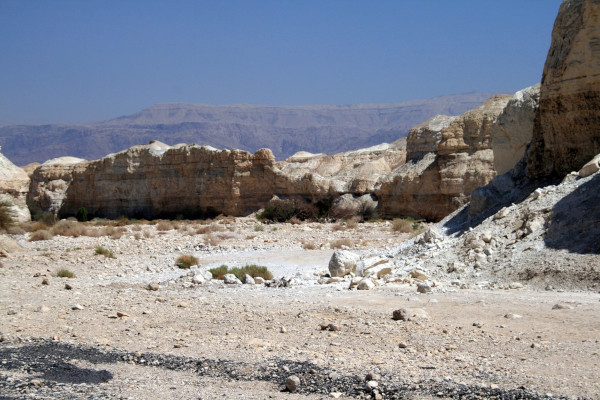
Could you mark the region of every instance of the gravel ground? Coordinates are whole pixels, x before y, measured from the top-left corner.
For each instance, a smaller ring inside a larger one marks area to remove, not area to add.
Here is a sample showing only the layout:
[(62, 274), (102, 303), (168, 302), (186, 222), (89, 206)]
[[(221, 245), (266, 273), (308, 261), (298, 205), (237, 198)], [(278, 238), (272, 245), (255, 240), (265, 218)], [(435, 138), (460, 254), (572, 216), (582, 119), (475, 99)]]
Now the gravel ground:
[[(477, 399), (600, 398), (600, 293), (587, 290), (545, 290), (525, 285), (511, 289), (509, 284), (479, 289), (475, 286), (457, 286), (440, 275), (430, 294), (416, 293), (416, 282), (386, 284), (367, 291), (348, 290), (348, 280), (330, 284), (319, 284), (337, 240), (345, 240), (355, 252), (369, 254), (375, 249), (393, 254), (408, 235), (395, 233), (389, 223), (370, 223), (347, 227), (332, 224), (260, 225), (248, 218), (214, 222), (221, 230), (196, 235), (194, 223), (181, 223), (178, 230), (157, 231), (155, 226), (130, 225), (118, 240), (105, 237), (56, 238), (47, 241), (27, 242), (27, 234), (10, 236), (22, 247), (11, 248), (0, 269), (0, 398), (170, 398), (175, 399), (254, 398), (350, 398)], [(179, 254), (193, 254), (200, 259), (198, 271), (225, 263), (232, 266), (258, 263), (269, 266), (277, 278), (293, 278), (291, 287), (271, 288), (261, 285), (226, 285), (218, 280), (195, 286), (188, 270), (178, 269), (173, 262)], [(285, 389), (286, 379), (295, 374), (301, 382), (293, 393)], [(116, 259), (93, 255), (97, 245), (111, 249)], [(393, 310), (405, 309), (410, 321), (393, 320)], [(64, 268), (74, 271), (76, 278), (56, 278), (57, 270)], [(146, 289), (152, 281), (160, 284), (156, 291)]]

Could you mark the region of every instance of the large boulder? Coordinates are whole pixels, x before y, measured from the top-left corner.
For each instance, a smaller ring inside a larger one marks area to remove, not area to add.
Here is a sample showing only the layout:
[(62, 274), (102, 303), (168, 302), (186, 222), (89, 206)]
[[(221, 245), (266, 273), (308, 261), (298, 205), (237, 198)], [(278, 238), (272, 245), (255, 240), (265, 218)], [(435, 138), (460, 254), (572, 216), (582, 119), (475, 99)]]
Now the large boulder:
[(535, 119), (532, 143), (528, 163), (528, 170), (533, 178), (541, 178), (549, 176), (563, 176), (572, 171), (577, 171), (600, 151), (600, 51), (600, 2), (596, 0), (566, 0), (561, 4), (552, 33), (552, 41), (545, 64), (542, 78), (539, 109)]
[(342, 250), (336, 250), (333, 254), (330, 260), (329, 265), (329, 272), (332, 277), (343, 277), (347, 275), (356, 271), (356, 265), (360, 260), (360, 256), (350, 251)]

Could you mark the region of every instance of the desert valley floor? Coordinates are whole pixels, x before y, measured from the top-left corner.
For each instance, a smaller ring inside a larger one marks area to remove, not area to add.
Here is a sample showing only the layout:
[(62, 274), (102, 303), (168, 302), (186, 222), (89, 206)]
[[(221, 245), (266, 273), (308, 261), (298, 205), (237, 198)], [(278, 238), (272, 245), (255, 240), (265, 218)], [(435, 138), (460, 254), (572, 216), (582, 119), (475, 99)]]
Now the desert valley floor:
[[(416, 281), (390, 283), (367, 290), (349, 290), (349, 279), (323, 279), (334, 247), (345, 246), (358, 252), (391, 249), (408, 239), (408, 234), (395, 232), (390, 221), (353, 224), (262, 224), (251, 218), (228, 218), (210, 223), (174, 222), (174, 229), (158, 230), (158, 225), (131, 224), (120, 228), (113, 237), (55, 237), (50, 240), (28, 242), (26, 234), (3, 237), (3, 248), (11, 249), (0, 270), (0, 398), (159, 398), (163, 399), (372, 398), (473, 398), (600, 398), (600, 294), (596, 291), (502, 284), (486, 289), (437, 277), (431, 293), (417, 293)], [(261, 285), (226, 285), (221, 281), (193, 282), (194, 275), (220, 265), (241, 266), (253, 263), (267, 266), (277, 278), (290, 278), (287, 288)], [(179, 269), (174, 262), (180, 254), (194, 254), (200, 260), (198, 269)], [(295, 391), (286, 391), (286, 379), (294, 374), (301, 381)], [(94, 254), (99, 245), (111, 250), (115, 259)], [(407, 321), (393, 319), (393, 310), (405, 309)], [(56, 278), (60, 268), (74, 272), (75, 278)], [(152, 282), (159, 284), (158, 290), (148, 290)]]

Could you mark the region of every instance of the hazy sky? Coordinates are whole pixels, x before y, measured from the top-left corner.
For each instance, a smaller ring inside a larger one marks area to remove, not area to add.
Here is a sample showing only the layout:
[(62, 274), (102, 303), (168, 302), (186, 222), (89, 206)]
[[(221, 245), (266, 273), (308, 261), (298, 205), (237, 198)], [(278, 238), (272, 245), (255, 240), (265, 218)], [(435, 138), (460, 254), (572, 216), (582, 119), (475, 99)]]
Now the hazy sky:
[(156, 1), (146, 0), (51, 0), (0, 0), (0, 123), (68, 123), (102, 120), (132, 113), (159, 102), (186, 102), (216, 104), (241, 103), (275, 105), (385, 103), (476, 91), (511, 92), (540, 81), (560, 0), (273, 0)]

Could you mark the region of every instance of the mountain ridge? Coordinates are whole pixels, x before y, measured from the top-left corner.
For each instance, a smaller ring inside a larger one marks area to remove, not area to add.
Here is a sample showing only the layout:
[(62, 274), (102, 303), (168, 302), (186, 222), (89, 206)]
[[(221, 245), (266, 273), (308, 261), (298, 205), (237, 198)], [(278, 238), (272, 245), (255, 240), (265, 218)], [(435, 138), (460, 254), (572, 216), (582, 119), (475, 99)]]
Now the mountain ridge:
[(205, 144), (219, 148), (236, 148), (252, 152), (265, 147), (270, 148), (280, 161), (300, 151), (331, 154), (367, 147), (385, 142), (392, 142), (406, 135), (411, 127), (437, 114), (458, 115), (490, 98), (492, 93), (473, 92), (465, 94), (441, 96), (430, 99), (420, 99), (399, 103), (345, 105), (271, 106), (249, 105), (209, 105), (185, 103), (159, 103), (135, 113), (100, 122), (78, 124), (14, 125), (0, 127), (0, 145), (4, 154), (19, 166), (62, 156), (72, 156), (92, 160), (134, 145), (146, 143), (150, 140), (159, 140), (168, 144), (187, 143)]

